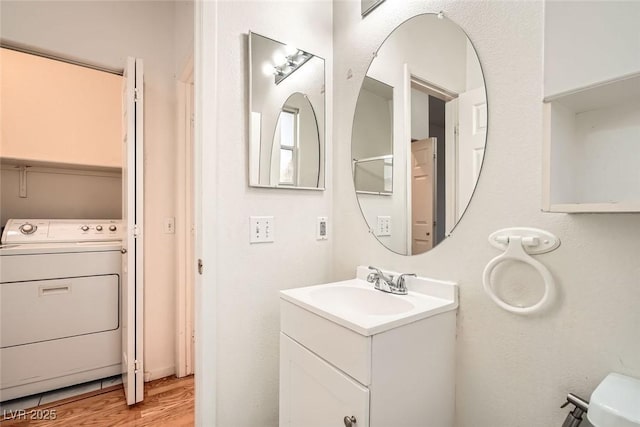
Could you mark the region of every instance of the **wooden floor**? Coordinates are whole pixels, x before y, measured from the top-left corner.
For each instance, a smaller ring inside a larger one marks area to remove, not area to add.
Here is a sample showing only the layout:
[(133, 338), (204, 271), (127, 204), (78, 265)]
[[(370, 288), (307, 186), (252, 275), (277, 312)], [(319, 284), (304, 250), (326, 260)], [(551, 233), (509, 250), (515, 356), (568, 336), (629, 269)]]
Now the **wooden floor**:
[[(193, 376), (182, 378), (169, 377), (153, 381), (145, 384), (145, 396), (143, 402), (131, 407), (127, 407), (122, 386), (118, 386), (108, 389), (26, 410), (22, 413), (4, 413), (2, 417), (1, 427), (18, 426), (153, 426), (174, 426), (178, 427), (194, 425), (194, 380)], [(53, 418), (54, 413), (56, 419), (42, 420), (34, 420), (31, 418), (46, 417)]]

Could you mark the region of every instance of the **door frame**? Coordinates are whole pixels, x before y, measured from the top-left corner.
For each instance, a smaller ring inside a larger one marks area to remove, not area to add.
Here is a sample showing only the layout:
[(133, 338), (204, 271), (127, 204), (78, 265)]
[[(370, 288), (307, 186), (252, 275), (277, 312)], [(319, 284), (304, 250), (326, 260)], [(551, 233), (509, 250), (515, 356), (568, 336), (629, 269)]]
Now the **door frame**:
[(218, 116), (217, 90), (218, 74), (217, 50), (218, 12), (218, 2), (196, 1), (194, 7), (195, 32), (194, 37), (194, 74), (195, 88), (194, 159), (193, 163), (194, 179), (194, 213), (196, 230), (195, 237), (195, 258), (202, 261), (202, 267), (195, 276), (195, 404), (195, 425), (216, 427), (217, 423), (217, 372), (217, 289), (218, 277), (217, 258), (218, 160), (217, 145), (219, 141), (216, 124)]
[(194, 218), (193, 135), (192, 131), (194, 110), (193, 88), (194, 82), (194, 58), (192, 54), (188, 59), (176, 84), (177, 98), (178, 102), (177, 111), (177, 144), (176, 167), (177, 171), (176, 188), (177, 199), (176, 204), (177, 273), (176, 282), (175, 375), (180, 378), (194, 373), (194, 341), (195, 337), (194, 318), (194, 283), (196, 271), (196, 266), (194, 248), (194, 237), (195, 229)]
[[(457, 180), (450, 181), (451, 176), (456, 176), (457, 150), (457, 112), (453, 115), (450, 107), (445, 107), (445, 152), (436, 154), (445, 156), (445, 172), (446, 176), (445, 191), (445, 236), (449, 236), (457, 221), (452, 221), (455, 217), (455, 201), (457, 197)], [(440, 99), (450, 106), (450, 102), (456, 102), (460, 94), (456, 92), (435, 84), (412, 73), (405, 63), (405, 77), (404, 86), (409, 99), (406, 105), (405, 115), (409, 117), (409, 123), (405, 125), (405, 131), (411, 140), (411, 125), (410, 121), (411, 113), (411, 89), (415, 89), (430, 96)], [(407, 228), (407, 253), (411, 255), (412, 227)], [(411, 212), (412, 207), (411, 192), (408, 188), (407, 207), (407, 212)], [(408, 158), (408, 171), (411, 167), (411, 156), (409, 153)], [(435, 211), (437, 198), (434, 191), (434, 213)], [(432, 233), (434, 247), (436, 235)], [(436, 176), (434, 176), (434, 186), (437, 186)], [(412, 178), (409, 173), (408, 182), (412, 182)], [(409, 223), (413, 224), (409, 214)]]

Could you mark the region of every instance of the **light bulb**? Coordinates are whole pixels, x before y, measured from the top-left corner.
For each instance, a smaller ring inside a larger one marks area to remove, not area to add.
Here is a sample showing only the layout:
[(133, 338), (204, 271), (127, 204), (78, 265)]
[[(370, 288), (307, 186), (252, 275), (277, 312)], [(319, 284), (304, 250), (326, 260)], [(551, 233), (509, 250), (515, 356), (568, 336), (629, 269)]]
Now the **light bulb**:
[(265, 62), (264, 64), (263, 62), (262, 69), (263, 73), (267, 76), (271, 76), (274, 72), (274, 66), (271, 64), (267, 62)]
[(276, 52), (273, 57), (274, 62), (276, 65), (277, 66), (284, 64), (287, 62), (285, 55), (280, 52)]
[(287, 56), (291, 56), (296, 54), (298, 51), (298, 49), (292, 45), (291, 44), (287, 44), (285, 47), (285, 52)]

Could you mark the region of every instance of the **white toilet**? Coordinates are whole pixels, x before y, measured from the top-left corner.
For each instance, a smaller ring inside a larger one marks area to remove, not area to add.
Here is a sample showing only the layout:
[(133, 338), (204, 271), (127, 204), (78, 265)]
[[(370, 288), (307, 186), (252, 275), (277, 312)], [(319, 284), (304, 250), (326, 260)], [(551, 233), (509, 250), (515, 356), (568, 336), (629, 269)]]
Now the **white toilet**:
[(640, 427), (640, 380), (620, 374), (611, 373), (598, 385), (592, 394), (587, 414), (588, 420), (596, 427)]

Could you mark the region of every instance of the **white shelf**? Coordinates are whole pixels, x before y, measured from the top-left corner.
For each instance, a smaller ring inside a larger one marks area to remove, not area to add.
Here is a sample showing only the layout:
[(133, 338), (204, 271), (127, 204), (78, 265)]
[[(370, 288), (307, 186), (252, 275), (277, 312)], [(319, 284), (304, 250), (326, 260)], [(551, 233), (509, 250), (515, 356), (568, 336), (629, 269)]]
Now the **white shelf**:
[(544, 105), (543, 199), (543, 210), (551, 212), (640, 212), (640, 73), (631, 75), (546, 97)]
[(548, 212), (565, 213), (610, 213), (615, 212), (619, 213), (630, 212), (640, 212), (640, 202), (630, 203), (578, 203), (556, 204), (550, 205), (548, 209), (543, 209)]
[(578, 113), (615, 106), (636, 100), (640, 99), (640, 73), (635, 73), (630, 75), (603, 82), (599, 82), (591, 85), (552, 95), (546, 96), (543, 102), (557, 102)]

